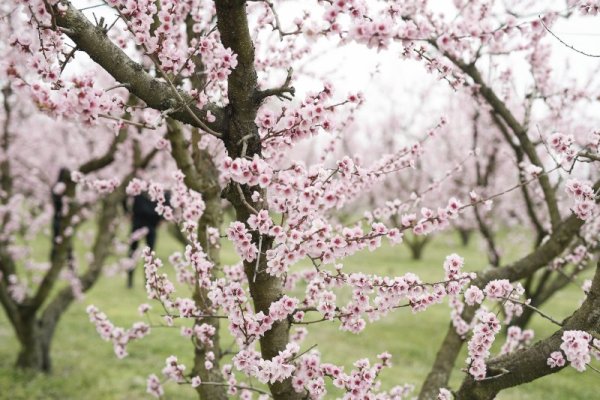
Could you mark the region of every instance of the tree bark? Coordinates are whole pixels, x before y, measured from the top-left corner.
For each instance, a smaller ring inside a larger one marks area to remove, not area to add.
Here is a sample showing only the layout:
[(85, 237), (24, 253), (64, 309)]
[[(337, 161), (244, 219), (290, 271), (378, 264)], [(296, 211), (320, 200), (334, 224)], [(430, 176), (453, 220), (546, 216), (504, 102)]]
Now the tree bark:
[(17, 368), (39, 372), (49, 373), (51, 371), (50, 346), (53, 334), (52, 330), (45, 329), (39, 320), (34, 317), (31, 317), (23, 321), (23, 329), (18, 337), (20, 344), (20, 350), (15, 364)]

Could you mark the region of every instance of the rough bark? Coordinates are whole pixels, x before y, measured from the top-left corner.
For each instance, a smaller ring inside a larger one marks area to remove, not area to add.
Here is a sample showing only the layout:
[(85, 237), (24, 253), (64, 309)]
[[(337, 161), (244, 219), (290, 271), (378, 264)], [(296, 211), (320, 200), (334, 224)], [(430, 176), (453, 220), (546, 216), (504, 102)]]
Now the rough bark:
[(36, 318), (33, 316), (24, 321), (23, 329), (18, 337), (20, 345), (19, 353), (15, 365), (18, 368), (42, 372), (51, 372), (50, 347), (50, 343), (52, 338), (52, 334), (48, 332)]
[[(222, 356), (221, 351), (219, 333), (219, 318), (204, 318), (196, 321), (196, 325), (205, 323), (214, 327), (216, 332), (212, 339), (213, 343), (212, 347), (195, 343), (194, 362), (193, 374), (199, 376), (205, 382), (223, 382), (224, 378), (219, 367), (219, 363)], [(216, 267), (220, 264), (219, 246), (209, 243), (207, 229), (210, 227), (220, 227), (223, 219), (222, 213), (220, 196), (204, 197), (206, 207), (204, 213), (201, 218), (198, 229), (199, 239), (202, 246)], [(228, 398), (225, 386), (213, 385), (200, 385), (197, 389), (201, 400), (225, 400)], [(211, 307), (206, 290), (197, 287), (194, 294), (194, 299), (199, 309), (206, 309)], [(213, 368), (208, 370), (205, 368), (206, 354), (213, 351), (215, 357), (213, 361)]]
[[(8, 85), (2, 89), (4, 113), (5, 116), (3, 124), (3, 130), (0, 144), (3, 155), (8, 155), (10, 140), (10, 128), (12, 115), (10, 101), (11, 90), (10, 85)], [(10, 172), (10, 163), (8, 157), (3, 157), (0, 161), (0, 188), (5, 195), (0, 196), (0, 204), (5, 204), (8, 200), (8, 195), (12, 190), (12, 178)], [(3, 225), (6, 221), (1, 221)]]

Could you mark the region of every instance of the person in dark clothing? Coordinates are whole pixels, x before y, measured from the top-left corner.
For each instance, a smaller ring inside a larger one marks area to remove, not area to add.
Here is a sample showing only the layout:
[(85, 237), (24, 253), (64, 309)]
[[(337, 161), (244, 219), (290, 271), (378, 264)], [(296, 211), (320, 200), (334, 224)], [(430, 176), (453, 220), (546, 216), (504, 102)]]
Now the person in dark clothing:
[[(52, 232), (52, 246), (51, 259), (54, 259), (58, 237), (60, 236), (63, 213), (63, 201), (68, 183), (70, 182), (70, 171), (64, 167), (60, 169), (57, 182), (52, 189), (52, 199), (54, 211), (53, 215)], [(72, 248), (68, 248), (68, 258), (70, 262), (73, 259)]]
[[(154, 250), (156, 239), (156, 231), (162, 218), (156, 210), (157, 203), (151, 200), (147, 194), (142, 193), (133, 197), (133, 204), (131, 209), (132, 213), (132, 234), (137, 231), (144, 228), (147, 230), (145, 238), (146, 244), (151, 250)], [(139, 240), (133, 240), (130, 245), (129, 252), (129, 256), (132, 257), (139, 245)], [(127, 287), (129, 288), (133, 288), (133, 281), (134, 269), (128, 270)], [(168, 204), (168, 195), (166, 195), (166, 201)]]

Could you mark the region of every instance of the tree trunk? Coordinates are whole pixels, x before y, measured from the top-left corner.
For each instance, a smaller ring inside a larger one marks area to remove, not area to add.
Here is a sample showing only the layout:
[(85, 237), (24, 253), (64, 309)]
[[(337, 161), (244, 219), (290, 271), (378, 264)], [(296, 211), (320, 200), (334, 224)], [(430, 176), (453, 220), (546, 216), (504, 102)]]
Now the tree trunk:
[(416, 261), (422, 259), (423, 250), (424, 246), (422, 244), (418, 243), (413, 245), (408, 246), (410, 250), (411, 254), (411, 259)]
[[(192, 132), (191, 155), (180, 125), (175, 120), (167, 119), (168, 132), (167, 137), (172, 147), (171, 153), (176, 162), (178, 167), (184, 174), (184, 181), (187, 187), (202, 194), (205, 204), (205, 209), (199, 221), (197, 233), (199, 243), (210, 261), (214, 264), (213, 271), (220, 265), (220, 243), (212, 244), (209, 239), (209, 227), (220, 229), (223, 222), (223, 212), (220, 195), (221, 191), (218, 179), (218, 170), (213, 162), (211, 154), (198, 148), (199, 132)], [(194, 366), (192, 372), (192, 376), (199, 376), (203, 382), (225, 382), (219, 367), (221, 352), (219, 336), (219, 318), (209, 318), (196, 319), (195, 325), (208, 324), (215, 328), (215, 334), (212, 338), (213, 345), (209, 347), (194, 340)], [(196, 389), (201, 400), (227, 400), (227, 390), (225, 386), (219, 385), (201, 385)], [(211, 314), (212, 306), (208, 298), (207, 290), (197, 285), (192, 296), (198, 309), (204, 311), (203, 314)], [(188, 243), (187, 238), (176, 228), (176, 237), (184, 244)], [(213, 360), (208, 360), (207, 355), (211, 351), (215, 356)], [(213, 364), (211, 369), (206, 369), (206, 360)]]
[(16, 363), (16, 367), (37, 372), (50, 373), (52, 365), (50, 355), (50, 345), (53, 334), (53, 330), (48, 329), (44, 329), (40, 322), (34, 316), (24, 322), (22, 331), (18, 338), (21, 344)]
[[(193, 375), (200, 377), (203, 382), (225, 382), (219, 366), (221, 355), (219, 332), (220, 323), (218, 318), (205, 318), (196, 321), (196, 325), (208, 324), (215, 328), (215, 334), (212, 338), (213, 346), (209, 347), (199, 343), (195, 343)], [(220, 193), (217, 192), (206, 195), (204, 199), (206, 207), (204, 213), (201, 218), (198, 229), (199, 240), (204, 250), (214, 265), (216, 269), (220, 263), (220, 253), (219, 242), (215, 245), (211, 244), (208, 239), (208, 228), (212, 227), (217, 229), (222, 225), (223, 217), (221, 206)], [(201, 400), (227, 400), (227, 395), (226, 386), (214, 385), (200, 385), (197, 389), (199, 396)], [(198, 308), (202, 310), (211, 308), (206, 289), (197, 288), (194, 294), (194, 299)], [(213, 365), (210, 370), (205, 367), (208, 352), (213, 352), (215, 357), (211, 362)], [(207, 153), (205, 161), (211, 161)]]
[(421, 237), (414, 236), (412, 240), (405, 240), (404, 242), (409, 249), (411, 253), (411, 259), (416, 261), (422, 259), (424, 249), (429, 242), (431, 238), (427, 236)]
[(462, 247), (468, 247), (470, 240), (472, 236), (472, 230), (459, 228), (458, 231), (460, 239), (460, 244), (461, 242)]
[[(221, 41), (224, 46), (232, 49), (237, 55), (238, 64), (228, 77), (228, 104), (225, 110), (227, 117), (222, 132), (225, 145), (231, 158), (261, 156), (260, 136), (255, 121), (260, 103), (256, 70), (254, 66), (254, 46), (250, 32), (246, 12), (246, 2), (238, 0), (220, 0), (214, 2), (217, 14), (217, 27), (221, 35)], [(249, 281), (250, 291), (256, 313), (262, 311), (267, 313), (270, 305), (281, 298), (283, 294), (283, 283), (281, 278), (266, 273), (266, 252), (272, 247), (272, 238), (266, 237), (260, 238), (258, 234), (253, 234), (253, 243), (258, 247), (260, 260), (252, 262), (244, 262), (245, 273)], [(247, 223), (251, 211), (248, 206), (255, 210), (268, 210), (267, 194), (262, 188), (230, 183), (224, 194), (236, 209), (236, 220)], [(269, 360), (284, 350), (289, 342), (289, 320), (275, 322), (272, 328), (259, 339), (262, 357)], [(289, 378), (283, 381), (268, 384), (274, 400), (298, 400), (306, 396), (295, 391)], [(252, 195), (254, 191), (258, 191), (261, 199), (254, 202)]]

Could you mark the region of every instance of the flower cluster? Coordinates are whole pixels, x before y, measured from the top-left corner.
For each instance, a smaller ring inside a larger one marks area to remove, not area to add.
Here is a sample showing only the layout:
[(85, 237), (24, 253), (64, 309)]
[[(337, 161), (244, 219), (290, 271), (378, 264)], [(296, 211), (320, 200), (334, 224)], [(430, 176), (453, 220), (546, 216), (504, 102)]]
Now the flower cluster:
[(560, 133), (555, 133), (550, 136), (549, 144), (552, 149), (559, 154), (565, 157), (566, 161), (570, 162), (575, 156), (576, 151), (572, 147), (575, 141), (574, 135), (567, 135)]
[(471, 285), (465, 292), (464, 295), (465, 303), (470, 306), (474, 306), (476, 304), (480, 304), (483, 302), (484, 298), (484, 292), (476, 286)]
[(107, 316), (96, 307), (92, 305), (89, 305), (86, 310), (90, 320), (95, 326), (102, 339), (106, 341), (112, 341), (115, 353), (119, 359), (127, 356), (126, 346), (130, 341), (142, 338), (150, 333), (150, 326), (142, 322), (134, 323), (132, 327), (126, 330), (120, 327), (116, 327), (109, 321)]
[(232, 159), (228, 157), (225, 157), (222, 162), (222, 169), (224, 176), (240, 184), (246, 184), (250, 186), (256, 186), (265, 187), (269, 185), (273, 176), (273, 171), (270, 165), (263, 159), (255, 155), (252, 160), (250, 160), (243, 158)]
[(448, 389), (444, 388), (440, 388), (438, 395), (437, 400), (451, 400), (453, 399), (453, 395), (452, 394)]
[(161, 383), (159, 379), (155, 374), (152, 374), (148, 377), (147, 382), (147, 393), (157, 398), (161, 398), (164, 394), (164, 390)]
[(590, 348), (590, 342), (592, 341), (592, 337), (589, 333), (584, 331), (571, 330), (569, 331), (564, 331), (562, 337), (562, 343), (560, 347), (572, 367), (581, 372), (585, 370), (587, 364), (591, 361)]
[(533, 330), (529, 329), (523, 330), (517, 326), (512, 326), (508, 328), (506, 341), (501, 349), (500, 354), (506, 354), (511, 353), (524, 347), (529, 345), (534, 336)]
[(368, 359), (360, 359), (353, 364), (355, 368), (349, 373), (344, 372), (343, 368), (333, 364), (321, 362), (321, 357), (319, 351), (313, 350), (300, 358), (292, 379), (292, 385), (297, 392), (307, 391), (314, 400), (325, 398), (327, 393), (326, 389), (325, 378), (329, 378), (335, 387), (342, 389), (345, 393), (344, 399), (369, 398), (376, 396), (375, 398), (385, 398), (402, 399), (407, 398), (414, 389), (411, 385), (397, 386), (386, 392), (379, 393), (379, 383), (377, 379), (381, 371), (385, 368), (391, 367), (391, 356), (388, 352), (377, 355), (379, 362), (372, 365)]
[(27, 295), (27, 286), (25, 282), (20, 281), (18, 275), (12, 274), (7, 276), (8, 286), (8, 291), (11, 298), (17, 303), (22, 303), (26, 299)]
[(266, 235), (270, 233), (275, 234), (276, 230), (270, 231), (273, 226), (273, 222), (270, 217), (266, 210), (261, 210), (257, 214), (253, 214), (249, 217), (248, 222), (248, 226), (252, 229), (259, 232), (262, 235)]
[(574, 0), (576, 1), (572, 0), (568, 2), (570, 6), (577, 6), (582, 15), (590, 15), (594, 16), (600, 14), (600, 3), (596, 0), (584, 0), (580, 1)]
[(596, 208), (596, 204), (595, 202), (596, 196), (590, 182), (577, 180), (578, 179), (571, 179), (567, 181), (565, 190), (569, 196), (575, 200), (575, 204), (572, 208), (573, 212), (582, 220), (587, 220), (593, 213)]
[(80, 187), (85, 188), (89, 188), (95, 191), (100, 194), (107, 194), (112, 192), (120, 185), (120, 181), (116, 178), (106, 179), (93, 179), (89, 178), (85, 175), (79, 171), (71, 171), (71, 177), (72, 181), (79, 185)]
[(167, 378), (176, 382), (184, 382), (185, 378), (184, 372), (186, 368), (185, 365), (179, 363), (177, 357), (173, 356), (169, 356), (164, 363), (166, 364), (162, 371), (162, 372)]
[(295, 369), (294, 365), (290, 363), (293, 358), (299, 351), (299, 346), (295, 343), (288, 343), (285, 350), (279, 352), (279, 354), (270, 360), (263, 359), (258, 352), (250, 349), (242, 350), (235, 355), (232, 360), (233, 364), (239, 371), (243, 371), (246, 375), (256, 377), (262, 383), (272, 383), (285, 380), (291, 376)]
[(175, 291), (175, 287), (169, 279), (166, 273), (159, 274), (159, 269), (163, 267), (162, 261), (158, 258), (155, 255), (149, 248), (145, 248), (143, 252), (145, 276), (146, 276), (146, 289), (149, 299), (157, 299), (163, 301), (167, 301), (170, 299), (170, 295)]
[(547, 360), (547, 365), (551, 367), (552, 368), (562, 367), (564, 366), (566, 361), (565, 360), (563, 354), (559, 351), (554, 351), (556, 352), (552, 352)]
[(476, 316), (478, 321), (473, 330), (473, 335), (468, 344), (468, 350), (469, 358), (466, 360), (469, 365), (469, 373), (477, 380), (485, 379), (487, 369), (485, 361), (490, 355), (490, 350), (496, 335), (500, 330), (501, 326), (499, 321), (493, 313), (480, 309)]
[(236, 221), (231, 223), (227, 233), (228, 240), (231, 240), (234, 245), (236, 251), (240, 256), (243, 259), (247, 261), (255, 261), (258, 250), (252, 240), (252, 236), (244, 224), (238, 221)]
[[(92, 76), (86, 77), (74, 78), (72, 82), (67, 86), (58, 91), (54, 90), (46, 85), (39, 83), (32, 84), (30, 88), (30, 96), (39, 108), (55, 116), (60, 116), (75, 120), (80, 120), (88, 124), (96, 124), (100, 118), (109, 116), (113, 112), (120, 112), (124, 106), (124, 100), (117, 95), (112, 95), (97, 87), (94, 87), (94, 80)], [(32, 68), (45, 68), (45, 64), (39, 59), (32, 63)]]
[(565, 355), (573, 368), (581, 372), (586, 371), (586, 366), (591, 360), (591, 355), (600, 361), (600, 339), (595, 339), (588, 332), (572, 330), (563, 332), (562, 341), (560, 348), (562, 351), (556, 351), (552, 352), (547, 360), (547, 365), (553, 368), (558, 368), (562, 367), (566, 364)]

